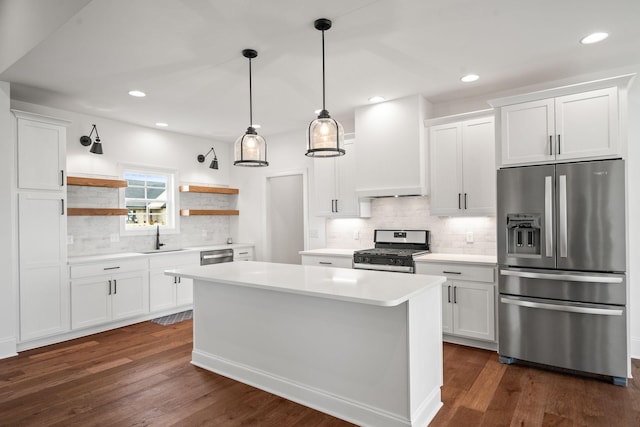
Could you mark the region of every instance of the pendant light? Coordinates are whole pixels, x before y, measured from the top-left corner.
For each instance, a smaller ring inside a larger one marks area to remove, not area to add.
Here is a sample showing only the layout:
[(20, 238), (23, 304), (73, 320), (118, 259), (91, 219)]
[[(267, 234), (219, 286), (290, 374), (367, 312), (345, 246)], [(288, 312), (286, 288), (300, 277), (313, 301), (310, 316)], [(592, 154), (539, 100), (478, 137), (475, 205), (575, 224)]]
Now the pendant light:
[(307, 132), (307, 136), (308, 142), (306, 155), (312, 157), (333, 157), (345, 155), (345, 151), (343, 147), (344, 137), (344, 131), (342, 125), (330, 116), (325, 107), (325, 63), (324, 40), (324, 32), (331, 28), (332, 23), (329, 19), (321, 18), (314, 21), (314, 27), (318, 30), (322, 32), (322, 86), (323, 95), (322, 102), (322, 109), (317, 118), (310, 123)]
[(257, 51), (252, 49), (246, 49), (242, 51), (244, 57), (249, 59), (249, 96), (250, 122), (246, 132), (235, 141), (235, 158), (234, 165), (239, 166), (249, 166), (253, 167), (268, 166), (266, 141), (262, 136), (258, 135), (253, 125), (252, 110), (252, 91), (251, 68), (251, 60), (257, 57)]

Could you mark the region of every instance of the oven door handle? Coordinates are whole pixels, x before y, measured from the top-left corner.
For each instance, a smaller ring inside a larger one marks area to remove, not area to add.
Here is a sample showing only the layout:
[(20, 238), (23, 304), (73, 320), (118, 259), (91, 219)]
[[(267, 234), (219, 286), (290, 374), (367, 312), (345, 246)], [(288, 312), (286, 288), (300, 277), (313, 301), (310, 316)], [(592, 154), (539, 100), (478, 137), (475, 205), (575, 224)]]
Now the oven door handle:
[(517, 300), (501, 297), (500, 302), (502, 303), (531, 308), (537, 308), (541, 309), (566, 312), (584, 314), (615, 316), (620, 316), (624, 313), (622, 309), (616, 309), (594, 308), (577, 306), (552, 304), (535, 302), (523, 300)]
[(563, 281), (570, 281), (590, 283), (622, 283), (622, 277), (602, 276), (577, 275), (575, 274), (551, 273), (530, 272), (509, 270), (508, 270), (500, 270), (500, 274), (504, 276), (509, 276), (525, 278), (550, 280)]

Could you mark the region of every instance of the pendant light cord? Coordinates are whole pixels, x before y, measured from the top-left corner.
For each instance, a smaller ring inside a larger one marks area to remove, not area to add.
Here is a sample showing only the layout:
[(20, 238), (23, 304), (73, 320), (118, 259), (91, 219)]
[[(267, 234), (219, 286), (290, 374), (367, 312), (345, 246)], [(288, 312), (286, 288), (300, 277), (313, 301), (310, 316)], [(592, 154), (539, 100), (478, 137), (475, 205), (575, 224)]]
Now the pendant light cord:
[(249, 60), (249, 82), (250, 102), (250, 121), (249, 126), (253, 128), (252, 111), (252, 79), (251, 75), (252, 75), (251, 63), (252, 61), (250, 57)]
[(322, 32), (322, 77), (323, 97), (323, 105), (322, 103), (323, 108), (321, 109), (325, 110), (325, 58), (325, 42), (324, 35), (325, 31), (323, 29)]

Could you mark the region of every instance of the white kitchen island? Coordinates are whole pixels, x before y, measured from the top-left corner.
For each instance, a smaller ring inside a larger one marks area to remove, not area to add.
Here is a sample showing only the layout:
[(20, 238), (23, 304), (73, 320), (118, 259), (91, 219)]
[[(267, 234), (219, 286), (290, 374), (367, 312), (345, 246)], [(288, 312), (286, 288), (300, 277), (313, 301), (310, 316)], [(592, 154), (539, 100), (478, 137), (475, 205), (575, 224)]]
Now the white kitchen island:
[(442, 384), (441, 288), (444, 277), (322, 267), (256, 262), (234, 262), (167, 271), (168, 275), (194, 279), (194, 333), (193, 364), (357, 424), (368, 426), (427, 426), (442, 405), (440, 391)]

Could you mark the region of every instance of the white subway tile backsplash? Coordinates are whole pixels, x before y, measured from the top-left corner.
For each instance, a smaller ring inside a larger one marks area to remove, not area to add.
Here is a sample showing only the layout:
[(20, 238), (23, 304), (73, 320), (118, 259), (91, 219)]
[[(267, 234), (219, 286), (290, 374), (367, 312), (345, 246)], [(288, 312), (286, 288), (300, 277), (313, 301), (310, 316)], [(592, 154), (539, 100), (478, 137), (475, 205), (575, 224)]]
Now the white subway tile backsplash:
[[(372, 199), (371, 218), (363, 219), (328, 219), (326, 223), (326, 243), (329, 248), (369, 248), (373, 246), (373, 238), (374, 230), (387, 228), (428, 229), (432, 232), (432, 251), (436, 253), (453, 253), (483, 255), (496, 255), (496, 226), (495, 217), (439, 217), (430, 215), (429, 200), (428, 196), (411, 196), (413, 197), (382, 198)], [(466, 232), (472, 232), (474, 236), (474, 243), (466, 243)], [(359, 240), (353, 239), (355, 230), (359, 231)]]

